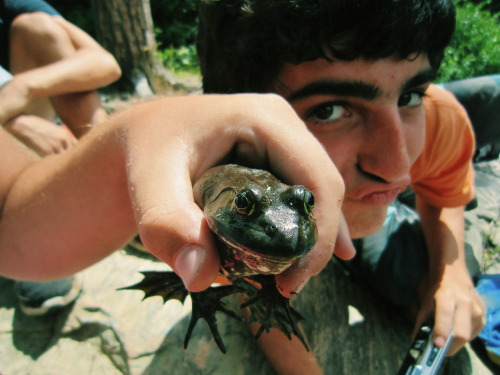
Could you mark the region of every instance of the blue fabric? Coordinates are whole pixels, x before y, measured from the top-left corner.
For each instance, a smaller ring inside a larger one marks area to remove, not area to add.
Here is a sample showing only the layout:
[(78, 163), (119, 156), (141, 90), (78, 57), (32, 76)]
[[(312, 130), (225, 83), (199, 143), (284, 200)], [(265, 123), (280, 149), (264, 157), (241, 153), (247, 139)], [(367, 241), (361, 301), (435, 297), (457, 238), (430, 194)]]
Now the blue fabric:
[(486, 317), (486, 322), (485, 326), (479, 335), (479, 338), (484, 342), (485, 346), (492, 361), (499, 365), (500, 365), (500, 274), (492, 274), (490, 275), (484, 274), (479, 277), (476, 289), (485, 302), (487, 310)]
[(12, 79), (12, 75), (1, 66), (0, 67), (0, 87), (1, 87)]

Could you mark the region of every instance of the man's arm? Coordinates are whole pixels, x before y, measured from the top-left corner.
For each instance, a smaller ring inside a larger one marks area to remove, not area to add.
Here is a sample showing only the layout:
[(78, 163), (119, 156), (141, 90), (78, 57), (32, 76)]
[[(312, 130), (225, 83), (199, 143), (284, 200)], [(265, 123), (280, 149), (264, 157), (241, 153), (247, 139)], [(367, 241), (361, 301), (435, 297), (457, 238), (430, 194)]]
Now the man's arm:
[[(291, 341), (281, 330), (273, 328), (268, 333), (264, 331), (258, 340), (258, 344), (266, 357), (274, 369), (278, 374), (289, 375), (301, 375), (305, 374), (312, 375), (322, 375), (324, 373), (319, 364), (316, 357), (312, 351), (307, 351), (303, 344), (296, 336), (292, 335)], [(251, 332), (254, 334), (259, 330), (259, 325), (255, 323), (251, 325)]]
[[(13, 182), (14, 182), (25, 169), (40, 159), (36, 155), (25, 148), (1, 127), (0, 128), (0, 149), (3, 150), (2, 160), (0, 163), (0, 207), (3, 207), (7, 198)], [(0, 215), (0, 223), (2, 218)]]
[(441, 347), (452, 330), (455, 339), (448, 354), (454, 354), (467, 342), (473, 339), (480, 332), (485, 322), (485, 308), (482, 300), (475, 290), (466, 265), (464, 247), (464, 207), (448, 208), (441, 208), (430, 205), (417, 198), (417, 208), (419, 212), (428, 250), (429, 262), (429, 270), (424, 284), (420, 310), (417, 322), (417, 327), (430, 315), (434, 312), (435, 320), (435, 343)]
[[(315, 212), (319, 232), (317, 244), (293, 273), (279, 280), (282, 292), (288, 295), (309, 278), (319, 272), (331, 257), (336, 238), (344, 187), (340, 176), (322, 147), (283, 99), (272, 95), (235, 95), (231, 96), (200, 96), (163, 98), (134, 106), (115, 115), (105, 124), (94, 129), (76, 145), (64, 153), (19, 165), (19, 171), (8, 166), (4, 175), (15, 180), (3, 184), (0, 226), (0, 274), (13, 278), (40, 280), (61, 277), (75, 272), (95, 262), (121, 246), (138, 231), (146, 247), (161, 260), (172, 266), (192, 292), (206, 289), (213, 281), (219, 269), (219, 261), (215, 243), (202, 212), (193, 200), (192, 185), (205, 170), (223, 161), (239, 161), (249, 165), (268, 169), (288, 183), (305, 185), (314, 193), (317, 201)], [(6, 154), (22, 153), (18, 145), (8, 140), (8, 134), (1, 131), (0, 135), (9, 147), (1, 150)], [(338, 252), (344, 259), (352, 256), (352, 248)], [(193, 249), (200, 249), (201, 257), (192, 257)]]

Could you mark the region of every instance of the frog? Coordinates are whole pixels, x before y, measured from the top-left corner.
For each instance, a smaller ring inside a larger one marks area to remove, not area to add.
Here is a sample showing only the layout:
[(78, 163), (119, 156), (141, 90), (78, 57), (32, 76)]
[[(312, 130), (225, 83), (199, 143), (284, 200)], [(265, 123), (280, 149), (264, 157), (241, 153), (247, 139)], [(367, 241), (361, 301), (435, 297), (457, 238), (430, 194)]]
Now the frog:
[(173, 271), (142, 271), (143, 278), (140, 282), (120, 289), (142, 290), (145, 294), (143, 299), (159, 295), (166, 301), (176, 299), (183, 303), (189, 294), (192, 301), (191, 317), (184, 341), (184, 348), (187, 348), (194, 328), (201, 317), (206, 321), (217, 345), (222, 353), (228, 352), (217, 327), (216, 312), (221, 312), (240, 321), (244, 320), (241, 315), (228, 306), (222, 299), (234, 294), (246, 295), (246, 300), (239, 307), (247, 312), (245, 321), (249, 324), (253, 322), (260, 323), (260, 327), (255, 335), (256, 339), (272, 328), (279, 328), (290, 340), (292, 334), (298, 337), (308, 350), (307, 344), (298, 327), (298, 322), (304, 318), (279, 291), (274, 276), (283, 272), (312, 249), (316, 242), (318, 233), (316, 222), (313, 212), (315, 201), (313, 193), (302, 185), (292, 185), (285, 184), (268, 171), (234, 164), (226, 164), (210, 168), (192, 185), (196, 203), (202, 208), (209, 227), (216, 237), (220, 260), (220, 274), (230, 281), (229, 285), (213, 285), (202, 292), (191, 292), (186, 289), (181, 279)]

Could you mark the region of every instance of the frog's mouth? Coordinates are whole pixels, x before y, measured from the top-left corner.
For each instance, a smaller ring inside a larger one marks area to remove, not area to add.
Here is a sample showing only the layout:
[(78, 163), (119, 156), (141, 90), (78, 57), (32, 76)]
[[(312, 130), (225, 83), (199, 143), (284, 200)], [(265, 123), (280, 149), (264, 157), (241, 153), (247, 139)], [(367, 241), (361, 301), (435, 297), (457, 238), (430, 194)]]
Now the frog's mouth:
[(248, 248), (240, 244), (235, 243), (219, 236), (217, 236), (220, 242), (220, 260), (222, 269), (230, 275), (239, 277), (244, 276), (248, 276), (258, 274), (266, 274), (264, 275), (278, 274), (287, 269), (298, 257), (279, 257), (262, 254), (257, 251)]

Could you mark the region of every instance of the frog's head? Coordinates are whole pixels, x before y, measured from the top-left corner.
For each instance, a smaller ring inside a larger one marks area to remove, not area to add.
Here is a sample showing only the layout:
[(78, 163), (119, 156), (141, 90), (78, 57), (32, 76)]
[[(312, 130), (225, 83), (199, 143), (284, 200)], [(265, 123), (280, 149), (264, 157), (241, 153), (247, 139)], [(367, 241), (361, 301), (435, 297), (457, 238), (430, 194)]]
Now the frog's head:
[[(309, 252), (316, 242), (317, 236), (316, 222), (312, 214), (312, 210), (314, 206), (314, 197), (312, 193), (302, 186), (288, 186), (276, 180), (272, 183), (249, 182), (238, 188), (232, 186), (221, 189), (216, 197), (204, 206), (205, 215), (212, 230), (225, 245), (225, 254), (221, 254), (221, 263), (228, 272), (276, 274), (281, 272), (290, 266), (295, 260)], [(241, 269), (243, 263), (247, 271)]]

